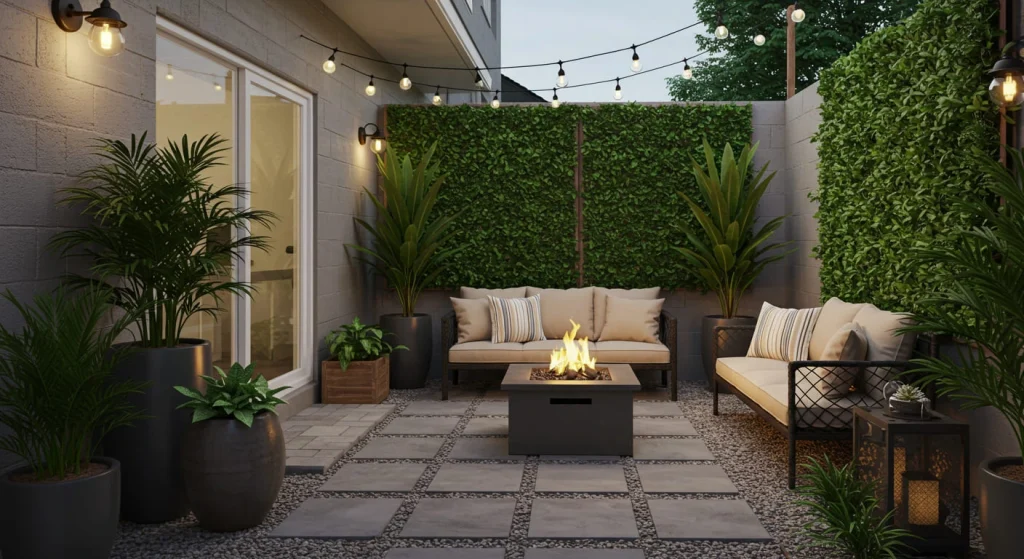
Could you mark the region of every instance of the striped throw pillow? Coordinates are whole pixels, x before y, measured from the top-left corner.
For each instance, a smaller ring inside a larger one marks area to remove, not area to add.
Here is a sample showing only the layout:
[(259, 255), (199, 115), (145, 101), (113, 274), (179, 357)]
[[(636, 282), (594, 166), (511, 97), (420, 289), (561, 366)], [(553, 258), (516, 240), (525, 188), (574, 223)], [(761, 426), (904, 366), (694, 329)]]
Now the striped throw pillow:
[(810, 339), (821, 308), (799, 309), (791, 309), (779, 308), (765, 302), (759, 315), (747, 357), (757, 357), (790, 362), (807, 359)]
[(545, 340), (542, 324), (540, 308), (540, 294), (526, 298), (499, 298), (488, 296), (492, 326), (491, 339), (492, 343), (508, 343), (538, 341)]

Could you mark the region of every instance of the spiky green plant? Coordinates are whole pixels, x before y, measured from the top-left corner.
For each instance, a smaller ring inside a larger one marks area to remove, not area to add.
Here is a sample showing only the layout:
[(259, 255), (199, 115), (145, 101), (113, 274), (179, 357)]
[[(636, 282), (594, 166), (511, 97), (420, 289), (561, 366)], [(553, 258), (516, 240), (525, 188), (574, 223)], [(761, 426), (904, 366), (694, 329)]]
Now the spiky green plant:
[(928, 399), (926, 395), (920, 388), (910, 384), (901, 384), (893, 395), (893, 397), (900, 401), (909, 402), (922, 402)]
[(785, 216), (774, 218), (757, 228), (757, 207), (775, 174), (767, 172), (767, 164), (751, 177), (751, 167), (758, 144), (744, 146), (737, 160), (730, 145), (725, 146), (720, 170), (716, 167), (715, 153), (706, 139), (703, 144), (707, 168), (691, 158), (694, 174), (702, 196), (703, 206), (685, 194), (680, 193), (700, 224), (702, 235), (684, 222), (679, 224), (689, 243), (689, 247), (676, 247), (686, 260), (696, 268), (706, 288), (717, 294), (723, 317), (732, 319), (737, 313), (741, 297), (769, 263), (785, 258), (787, 252), (775, 252), (789, 243), (766, 243), (784, 222)]
[(206, 391), (201, 393), (185, 386), (174, 386), (177, 391), (189, 399), (177, 408), (193, 409), (193, 423), (216, 418), (234, 418), (250, 428), (256, 415), (262, 412), (276, 413), (276, 406), (286, 403), (275, 395), (291, 387), (282, 387), (271, 389), (265, 377), (254, 374), (255, 363), (245, 367), (236, 361), (227, 373), (215, 366), (217, 376), (202, 376), (206, 383)]
[(71, 294), (62, 287), (53, 293), (36, 296), (31, 305), (20, 303), (9, 290), (1, 296), (17, 310), (24, 325), (19, 333), (0, 325), (0, 423), (10, 428), (10, 433), (0, 436), (0, 448), (24, 459), (38, 479), (58, 480), (80, 472), (89, 461), (102, 437), (112, 429), (130, 424), (141, 416), (128, 402), (127, 396), (140, 390), (143, 385), (132, 382), (112, 382), (111, 370), (123, 356), (125, 348), (111, 349), (116, 339), (135, 318), (129, 314), (112, 321), (108, 293), (91, 287)]
[(240, 258), (245, 248), (267, 249), (267, 237), (247, 234), (253, 224), (270, 225), (274, 215), (267, 211), (237, 208), (236, 201), (249, 195), (248, 189), (238, 185), (210, 186), (204, 176), (209, 169), (221, 165), (226, 141), (214, 134), (190, 143), (187, 136), (163, 149), (147, 143), (145, 133), (139, 139), (133, 135), (129, 146), (120, 141), (100, 140), (97, 152), (105, 162), (83, 173), (81, 185), (65, 190), (65, 203), (83, 206), (83, 213), (92, 218), (89, 226), (55, 235), (51, 244), (63, 254), (85, 255), (92, 263), (92, 277), (73, 276), (70, 281), (77, 286), (99, 281), (109, 284), (116, 305), (137, 317), (138, 343), (145, 347), (175, 347), (187, 320), (198, 312), (216, 316), (225, 294), (251, 294), (251, 284), (231, 280), (232, 264)]

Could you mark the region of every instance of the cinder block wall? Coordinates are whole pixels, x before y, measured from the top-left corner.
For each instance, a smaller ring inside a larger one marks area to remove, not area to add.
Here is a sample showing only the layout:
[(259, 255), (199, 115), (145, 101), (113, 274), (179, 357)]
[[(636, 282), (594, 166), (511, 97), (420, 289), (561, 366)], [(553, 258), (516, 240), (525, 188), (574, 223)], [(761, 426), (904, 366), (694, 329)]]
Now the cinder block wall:
[(788, 260), (793, 306), (798, 307), (811, 307), (820, 305), (820, 283), (819, 279), (820, 261), (813, 257), (811, 251), (818, 242), (816, 213), (819, 206), (807, 196), (817, 188), (818, 170), (817, 146), (810, 140), (821, 123), (820, 105), (821, 99), (817, 92), (818, 83), (814, 83), (785, 102), (786, 125), (785, 130), (785, 166), (789, 184), (786, 193), (786, 213), (790, 216), (787, 222), (788, 237), (793, 243), (794, 252)]

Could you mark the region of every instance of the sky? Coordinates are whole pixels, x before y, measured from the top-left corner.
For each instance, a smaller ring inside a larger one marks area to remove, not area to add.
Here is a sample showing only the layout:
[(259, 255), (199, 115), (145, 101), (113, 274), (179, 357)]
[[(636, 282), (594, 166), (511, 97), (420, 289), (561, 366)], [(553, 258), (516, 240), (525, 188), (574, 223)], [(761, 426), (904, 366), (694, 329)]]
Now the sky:
[[(694, 23), (697, 19), (690, 0), (502, 0), (502, 66), (555, 61), (630, 46)], [(630, 68), (632, 52), (627, 51), (563, 66), (570, 85), (632, 75)], [(699, 26), (637, 49), (645, 69), (676, 61), (697, 52), (694, 35), (705, 32), (704, 26)], [(681, 72), (682, 64), (621, 81), (624, 101), (670, 101), (664, 78)], [(502, 70), (505, 74), (530, 89), (553, 88), (558, 66), (540, 68)], [(558, 97), (561, 102), (613, 102), (614, 83), (559, 90)], [(551, 90), (539, 94), (546, 99), (551, 99)]]

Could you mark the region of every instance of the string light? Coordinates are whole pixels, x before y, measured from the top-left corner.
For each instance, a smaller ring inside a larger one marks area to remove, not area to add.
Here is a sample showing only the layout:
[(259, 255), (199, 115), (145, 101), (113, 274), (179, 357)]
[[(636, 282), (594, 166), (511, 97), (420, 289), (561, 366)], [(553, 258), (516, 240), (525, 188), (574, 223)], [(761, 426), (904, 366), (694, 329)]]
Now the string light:
[(215, 81), (214, 84), (214, 90), (216, 91), (220, 91), (223, 89), (222, 85), (218, 82)]
[(764, 45), (766, 41), (766, 37), (762, 34), (758, 34), (754, 37), (753, 41), (756, 46), (762, 46)]
[(376, 89), (374, 82), (373, 75), (369, 75), (369, 82), (365, 89), (365, 94), (371, 97), (375, 95)]
[(804, 21), (806, 17), (805, 11), (798, 6), (798, 1), (794, 0), (793, 5), (794, 9), (791, 15), (791, 18), (794, 23), (800, 23)]
[(474, 83), (477, 88), (484, 88), (485, 83), (480, 73), (479, 68), (475, 68), (475, 78)]
[(715, 37), (720, 40), (723, 40), (729, 37), (729, 32), (728, 28), (724, 24), (722, 18), (722, 13), (719, 11), (718, 13), (717, 26), (714, 31)]
[(402, 77), (399, 82), (399, 85), (402, 90), (407, 90), (411, 89), (412, 85), (412, 81), (407, 74), (407, 65), (403, 63), (403, 73)]
[(630, 67), (631, 71), (635, 73), (641, 71), (643, 66), (640, 60), (640, 58), (636, 50), (636, 46), (634, 44), (632, 47), (633, 51), (632, 60)]
[(556, 85), (558, 87), (565, 87), (569, 84), (564, 70), (562, 66), (562, 61), (558, 61), (559, 69), (557, 74)]
[(337, 49), (333, 49), (331, 54), (328, 58), (323, 64), (322, 69), (328, 74), (332, 74), (336, 72), (337, 66), (335, 60)]
[(443, 104), (443, 100), (440, 94), (440, 86), (438, 86), (432, 99), (432, 104), (435, 106), (439, 106)]
[(168, 81), (173, 81), (175, 77), (173, 73), (173, 68), (172, 66), (168, 64), (167, 67), (167, 72), (164, 78)]
[(684, 59), (684, 68), (682, 73), (682, 77), (687, 80), (692, 79), (693, 75), (692, 70), (688, 64), (688, 59)]
[(560, 102), (558, 97), (557, 94), (557, 89), (552, 89), (553, 95), (551, 102), (551, 107), (556, 109), (560, 106)]
[(490, 106), (495, 109), (497, 109), (500, 107), (500, 103), (499, 96), (500, 90), (495, 90), (495, 93), (493, 98), (490, 103)]
[(621, 100), (623, 96), (622, 90), (620, 85), (619, 82), (619, 78), (616, 78), (616, 85), (615, 87), (613, 96), (615, 100)]

